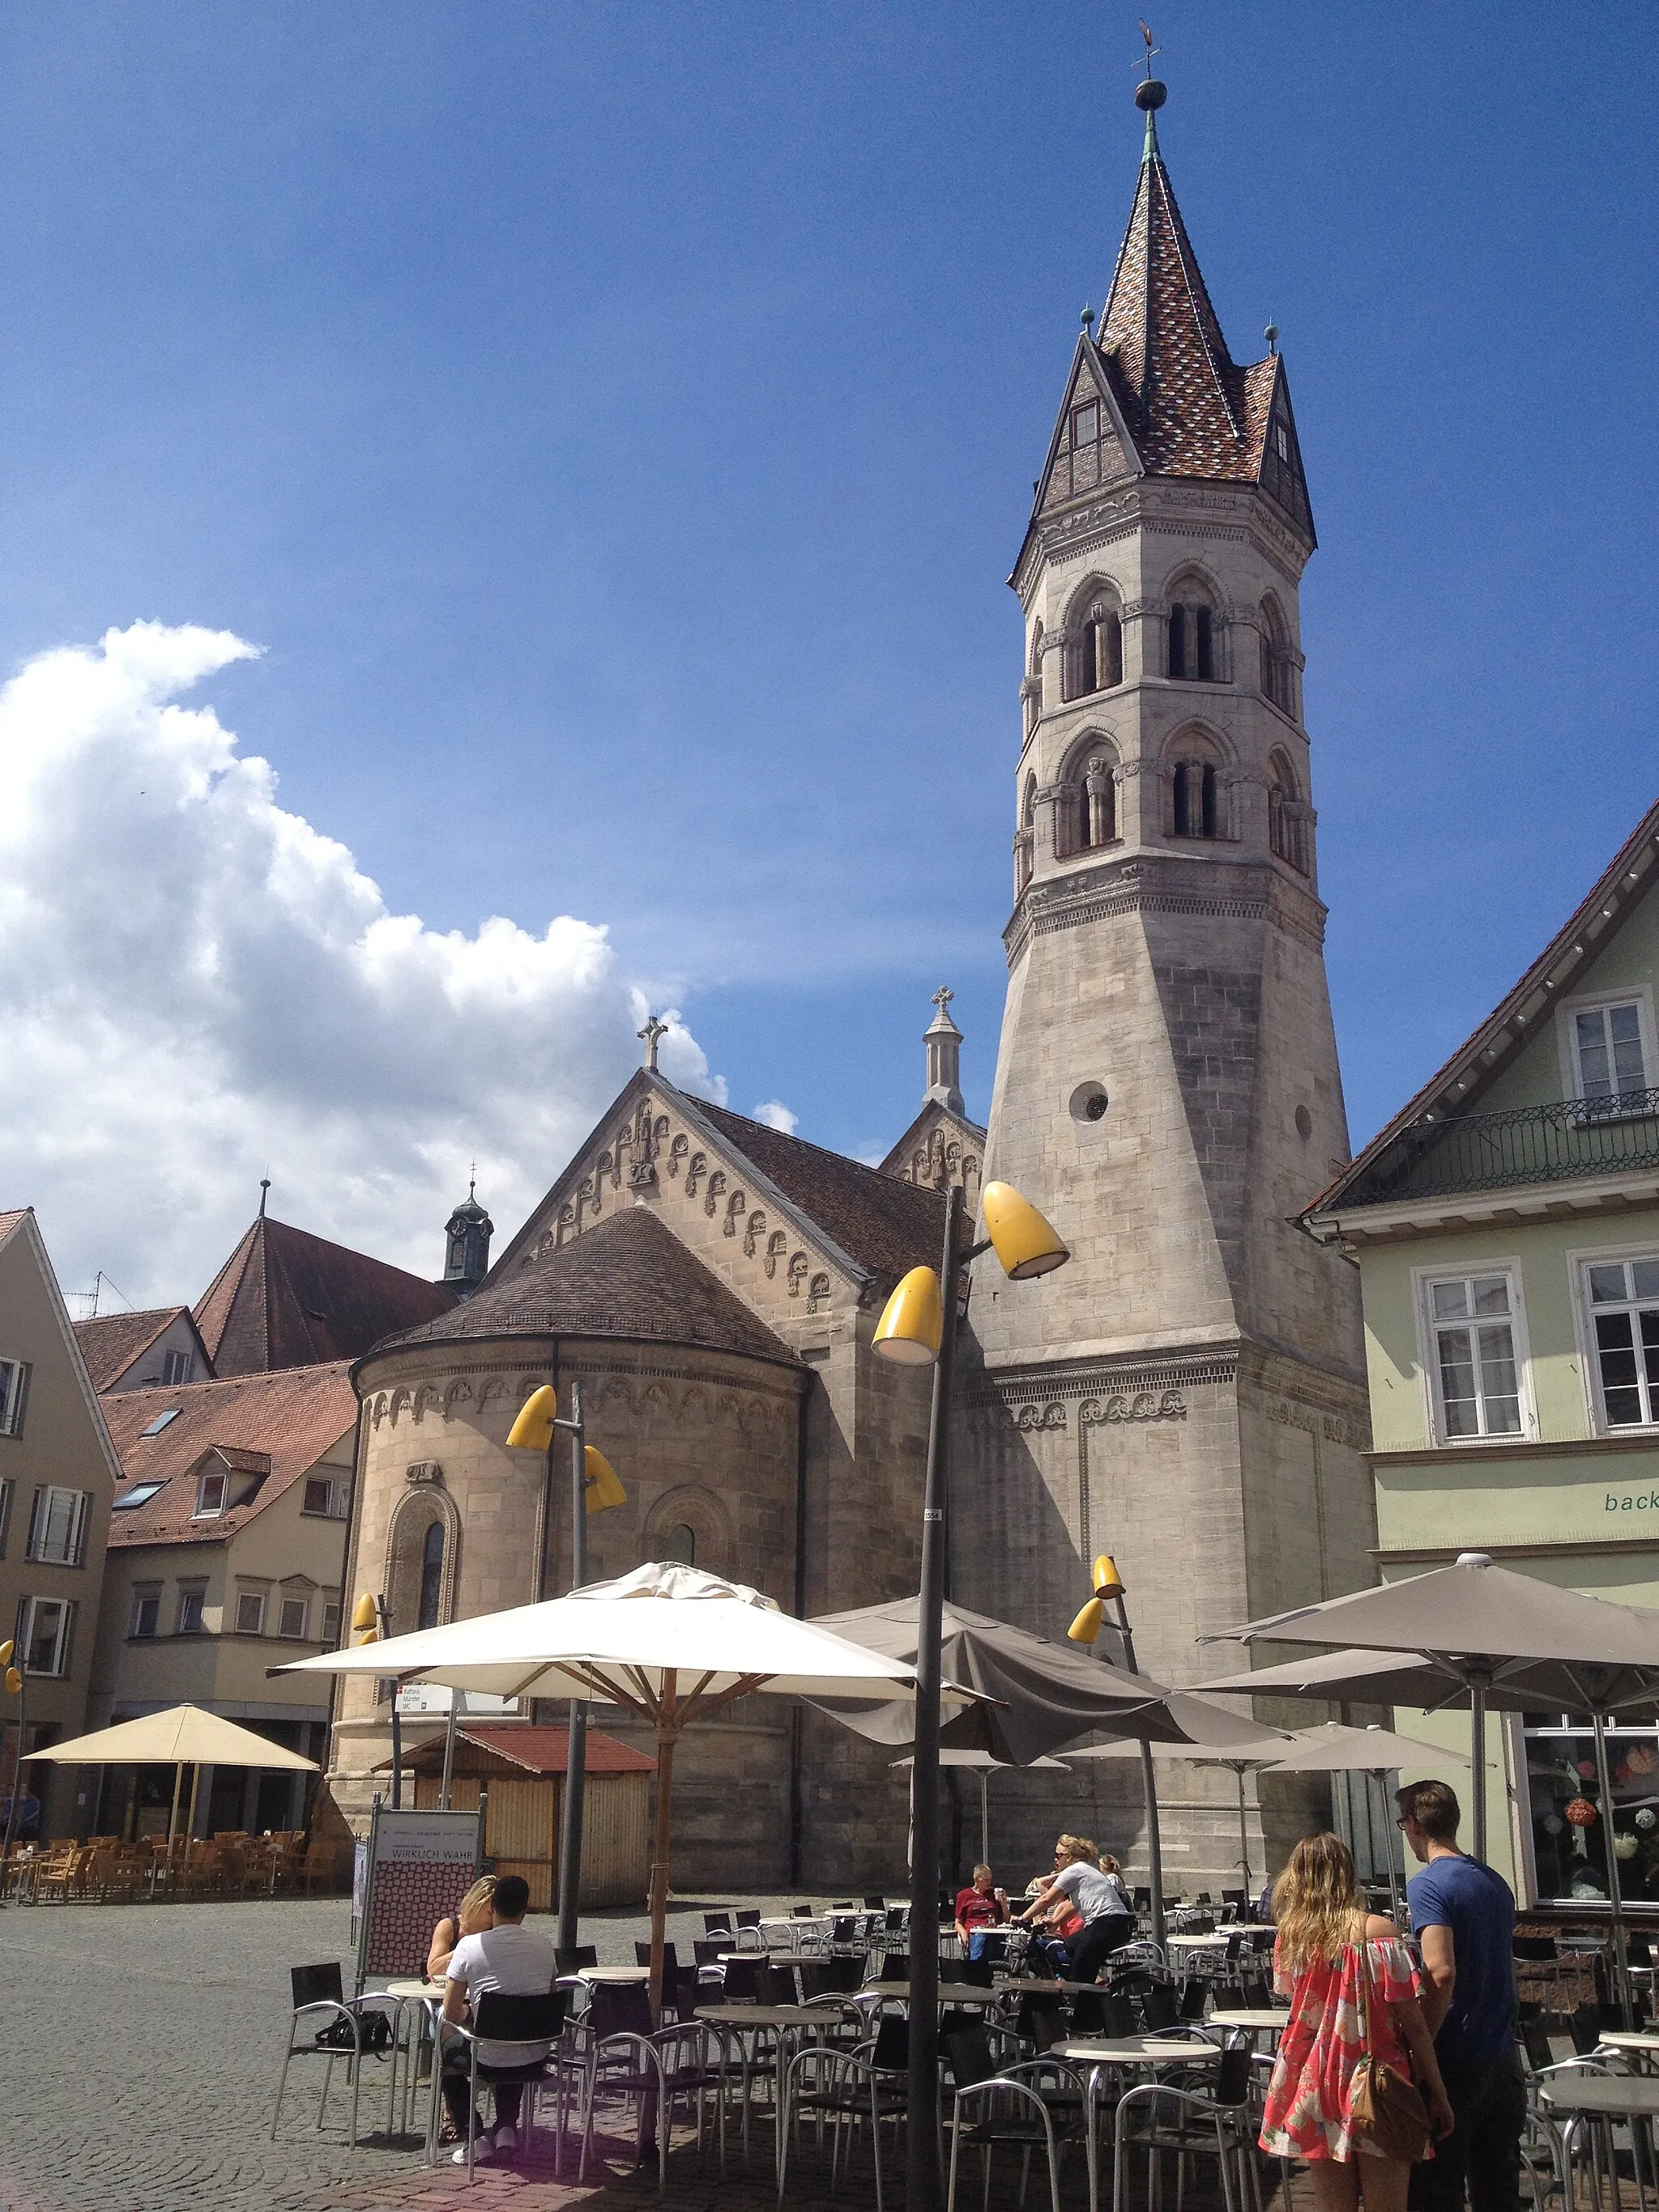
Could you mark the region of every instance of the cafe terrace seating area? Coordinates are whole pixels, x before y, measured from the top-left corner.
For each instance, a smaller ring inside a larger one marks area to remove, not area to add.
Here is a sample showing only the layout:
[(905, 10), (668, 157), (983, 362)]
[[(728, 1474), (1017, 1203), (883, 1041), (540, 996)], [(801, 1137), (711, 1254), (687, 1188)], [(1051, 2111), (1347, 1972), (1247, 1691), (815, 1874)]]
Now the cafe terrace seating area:
[(228, 1831), (207, 1838), (157, 1837), (131, 1843), (114, 1836), (17, 1846), (0, 1862), (0, 1899), (29, 1904), (73, 1903), (122, 1904), (307, 1894), (337, 1887), (339, 1854), (334, 1847), (309, 1844), (302, 1831), (258, 1834)]

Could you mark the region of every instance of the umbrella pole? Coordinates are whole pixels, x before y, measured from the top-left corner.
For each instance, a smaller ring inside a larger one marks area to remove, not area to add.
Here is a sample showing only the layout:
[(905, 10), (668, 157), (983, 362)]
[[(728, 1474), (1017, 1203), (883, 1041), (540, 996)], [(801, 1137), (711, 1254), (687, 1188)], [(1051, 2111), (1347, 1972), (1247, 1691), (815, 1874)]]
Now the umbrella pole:
[(990, 1864), (988, 1816), (988, 1790), (989, 1769), (983, 1769), (980, 1775), (980, 1790), (981, 1801), (981, 1863)]
[[(585, 1781), (586, 1703), (572, 1698), (568, 1710), (566, 1766), (559, 1848), (556, 1948), (573, 1952), (578, 1942), (580, 1875), (585, 1814)], [(582, 1587), (587, 1580), (586, 1437), (580, 1383), (574, 1381), (570, 1385), (572, 1449), (572, 1590)], [(550, 1486), (553, 1443), (549, 1447)]]
[(1390, 1917), (1396, 1927), (1400, 1928), (1401, 1900), (1393, 1834), (1387, 1821), (1388, 1800), (1385, 1784), (1387, 1769), (1369, 1770), (1377, 1784), (1382, 1802), (1390, 1899)]
[(663, 1999), (666, 1906), (668, 1896), (669, 1850), (674, 1745), (678, 1728), (672, 1711), (677, 1684), (676, 1669), (665, 1669), (658, 1732), (657, 1802), (651, 1881), (650, 1911), (651, 1915), (649, 1992), (653, 2021), (660, 2025)]
[(175, 1765), (175, 1784), (172, 1800), (167, 1835), (167, 1859), (170, 1867), (175, 1841), (179, 1801), (182, 1787), (183, 1761)]
[(441, 1810), (450, 1811), (453, 1759), (457, 1729), (457, 1714), (459, 1699), (465, 1693), (452, 1687), (449, 1692), (449, 1706), (447, 1723), (441, 1791)]
[(1250, 1898), (1252, 1878), (1249, 1855), (1245, 1779), (1246, 1769), (1243, 1762), (1235, 1765), (1238, 1797), (1238, 1807), (1241, 1846), (1241, 1862), (1247, 1905)]
[(192, 1765), (192, 1779), (186, 1828), (186, 1844), (194, 1838), (194, 1825), (197, 1815), (201, 1765), (199, 1761)]
[(1595, 1748), (1604, 1832), (1604, 1846), (1613, 1938), (1616, 2000), (1621, 2007), (1625, 2027), (1629, 2031), (1633, 2023), (1620, 1877), (1619, 1874), (1612, 1790), (1607, 1750), (1604, 1713), (1598, 1710), (1592, 1714)]
[(1486, 1698), (1491, 1676), (1483, 1670), (1470, 1669), (1468, 1678), (1471, 1702), (1472, 1804), (1473, 1808), (1473, 1856), (1484, 1864), (1487, 1849), (1487, 1816), (1486, 1749)]

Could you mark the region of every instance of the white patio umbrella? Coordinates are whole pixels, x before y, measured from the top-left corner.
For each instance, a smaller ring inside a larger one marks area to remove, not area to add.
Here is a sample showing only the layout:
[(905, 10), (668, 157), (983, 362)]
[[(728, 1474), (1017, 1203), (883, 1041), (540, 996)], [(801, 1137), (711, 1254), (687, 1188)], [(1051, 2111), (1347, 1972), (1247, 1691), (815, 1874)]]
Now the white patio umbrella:
[(204, 1709), (186, 1704), (46, 1747), (32, 1756), (61, 1764), (108, 1765), (174, 1764), (176, 1771), (168, 1832), (169, 1851), (173, 1844), (185, 1765), (194, 1768), (188, 1826), (193, 1830), (196, 1790), (201, 1765), (231, 1765), (257, 1769), (318, 1771), (318, 1764)]
[(612, 1702), (635, 1714), (654, 1730), (658, 1758), (657, 1805), (651, 1888), (651, 1989), (653, 2008), (661, 2003), (674, 1746), (684, 1728), (756, 1692), (811, 1698), (865, 1693), (888, 1698), (914, 1695), (915, 1670), (782, 1613), (774, 1601), (752, 1589), (668, 1561), (647, 1564), (614, 1581), (591, 1584), (558, 1599), (319, 1656), (271, 1672), (324, 1672), (427, 1681), (507, 1697), (579, 1698)]

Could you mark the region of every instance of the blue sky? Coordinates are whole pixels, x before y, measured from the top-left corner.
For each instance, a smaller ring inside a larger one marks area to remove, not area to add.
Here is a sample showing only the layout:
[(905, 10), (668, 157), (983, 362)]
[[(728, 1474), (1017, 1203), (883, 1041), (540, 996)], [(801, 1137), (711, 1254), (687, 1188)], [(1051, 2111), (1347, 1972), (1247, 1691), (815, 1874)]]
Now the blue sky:
[[(280, 804), (349, 849), (392, 910), (468, 935), (495, 914), (537, 933), (557, 914), (607, 927), (622, 975), (676, 1002), (737, 1107), (781, 1098), (815, 1140), (859, 1152), (886, 1144), (915, 1110), (930, 991), (955, 985), (971, 1106), (986, 1107), (1004, 981), (1020, 625), (1006, 585), (1085, 301), (1099, 307), (1135, 180), (1137, 18), (1129, 6), (650, 6), (78, 3), (0, 7), (0, 520), (8, 552), (0, 670), (139, 620), (229, 631), (264, 649), (211, 672), (202, 696), (280, 778)], [(1653, 586), (1656, 15), (1636, 9), (1170, 3), (1158, 18), (1164, 155), (1234, 354), (1253, 359), (1269, 315), (1281, 325), (1322, 545), (1304, 588), (1304, 639), (1332, 982), (1356, 1143), (1462, 1038), (1562, 919), (1656, 792), (1650, 605)], [(94, 841), (78, 889), (90, 913), (116, 896)]]

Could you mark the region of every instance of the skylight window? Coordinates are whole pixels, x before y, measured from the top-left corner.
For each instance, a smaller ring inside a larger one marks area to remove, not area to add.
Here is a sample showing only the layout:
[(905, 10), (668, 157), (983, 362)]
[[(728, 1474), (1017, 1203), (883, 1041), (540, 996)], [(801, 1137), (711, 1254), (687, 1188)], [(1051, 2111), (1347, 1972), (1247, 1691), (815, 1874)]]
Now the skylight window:
[(113, 1501), (112, 1510), (117, 1511), (133, 1509), (143, 1505), (166, 1486), (162, 1481), (138, 1483)]
[(178, 1414), (179, 1408), (170, 1408), (160, 1413), (140, 1433), (143, 1437), (149, 1437), (159, 1434)]

